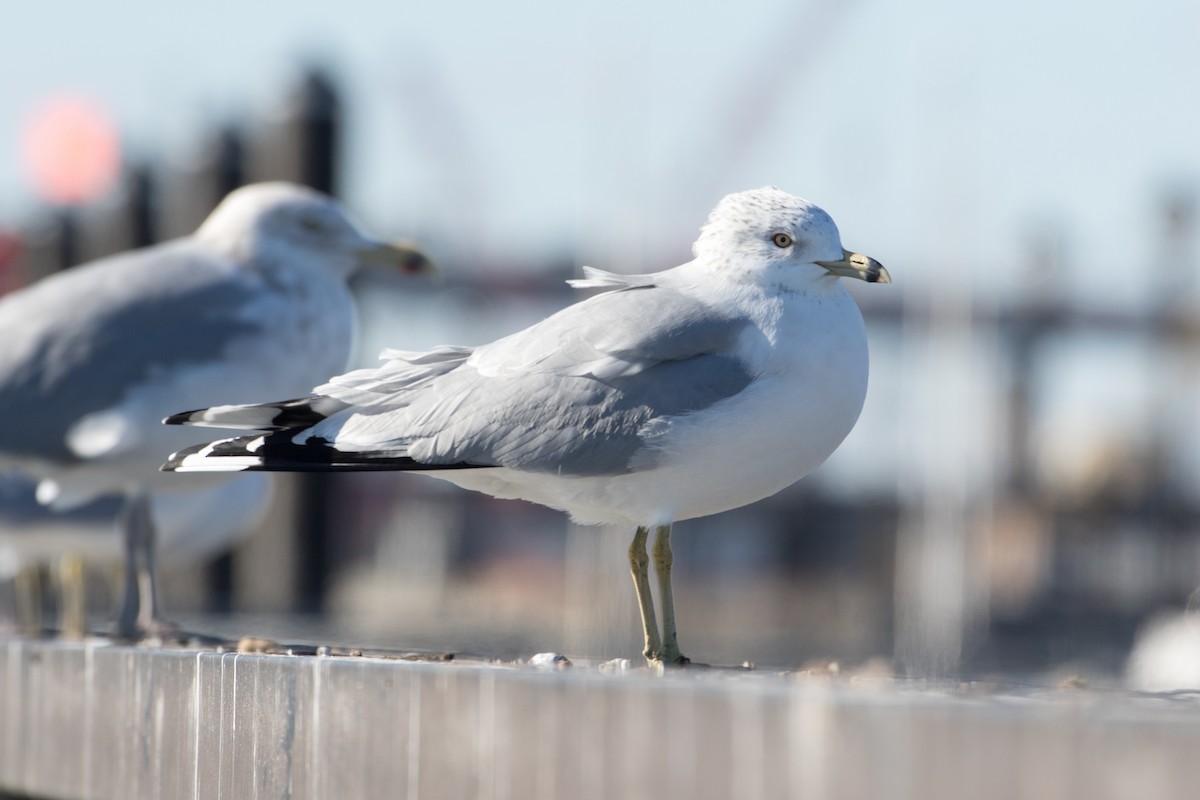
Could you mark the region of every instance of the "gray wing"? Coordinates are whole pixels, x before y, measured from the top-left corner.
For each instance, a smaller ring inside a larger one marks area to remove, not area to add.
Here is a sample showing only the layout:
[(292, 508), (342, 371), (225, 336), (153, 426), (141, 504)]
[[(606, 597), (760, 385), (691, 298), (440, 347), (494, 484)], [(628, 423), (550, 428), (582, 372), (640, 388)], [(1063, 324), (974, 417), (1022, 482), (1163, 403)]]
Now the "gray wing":
[(0, 420), (0, 452), (69, 462), (75, 458), (65, 440), (70, 427), (83, 416), (115, 406), (135, 386), (163, 380), (179, 367), (218, 359), (231, 340), (262, 328), (249, 311), (257, 298), (252, 281), (189, 241), (182, 240), (102, 260), (63, 272), (0, 300)]
[(700, 411), (743, 390), (754, 377), (736, 352), (739, 339), (750, 324), (666, 288), (647, 286), (603, 294), (574, 305), (517, 334), (463, 354), (453, 368), (394, 394), (389, 402), (342, 412), (311, 429), (310, 437), (326, 439), (342, 450), (399, 452), (426, 464), (467, 463), (573, 475), (617, 474), (629, 471), (632, 457), (647, 446), (642, 433), (649, 422)]

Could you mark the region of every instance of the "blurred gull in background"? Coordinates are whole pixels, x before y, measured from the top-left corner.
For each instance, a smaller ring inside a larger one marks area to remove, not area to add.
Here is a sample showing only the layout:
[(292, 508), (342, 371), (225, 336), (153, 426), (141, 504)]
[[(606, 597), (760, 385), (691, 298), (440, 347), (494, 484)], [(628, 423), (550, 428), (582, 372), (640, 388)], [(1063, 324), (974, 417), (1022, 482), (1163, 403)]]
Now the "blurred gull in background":
[[(336, 377), (305, 399), (255, 406), (225, 406), (178, 414), (168, 422), (274, 432), (192, 447), (172, 456), (165, 468), (181, 471), (300, 470), (416, 470), (502, 498), (522, 498), (567, 511), (581, 524), (625, 524), (636, 528), (629, 555), (643, 625), (645, 657), (653, 663), (687, 663), (677, 644), (671, 582), (670, 532), (672, 521), (710, 515), (760, 500), (786, 487), (821, 464), (850, 432), (862, 408), (867, 384), (867, 342), (862, 316), (838, 277), (890, 283), (888, 273), (873, 259), (843, 250), (837, 227), (821, 208), (775, 188), (728, 195), (716, 206), (694, 247), (694, 260), (656, 274), (625, 276), (593, 270), (574, 286), (605, 290), (518, 333), (477, 348), (441, 347), (425, 353), (384, 351), (385, 365)], [(653, 558), (659, 586), (663, 628), (658, 626), (648, 575), (647, 536), (656, 528)]]
[(319, 192), (283, 182), (248, 186), (230, 193), (193, 235), (74, 268), (0, 299), (0, 466), (20, 469), (38, 478), (37, 501), (54, 510), (70, 509), (103, 494), (120, 493), (127, 498), (119, 515), (124, 538), (126, 577), (117, 633), (124, 636), (169, 634), (175, 628), (160, 616), (155, 589), (154, 530), (163, 525), (150, 498), (160, 488), (200, 490), (222, 481), (170, 479), (156, 470), (165, 453), (204, 439), (194, 431), (161, 426), (160, 419), (178, 408), (233, 399), (254, 402), (307, 391), (316, 381), (347, 366), (355, 333), (355, 309), (346, 281), (366, 263), (386, 264), (410, 273), (423, 270), (428, 263), (415, 250), (376, 242), (360, 233), (337, 202)]

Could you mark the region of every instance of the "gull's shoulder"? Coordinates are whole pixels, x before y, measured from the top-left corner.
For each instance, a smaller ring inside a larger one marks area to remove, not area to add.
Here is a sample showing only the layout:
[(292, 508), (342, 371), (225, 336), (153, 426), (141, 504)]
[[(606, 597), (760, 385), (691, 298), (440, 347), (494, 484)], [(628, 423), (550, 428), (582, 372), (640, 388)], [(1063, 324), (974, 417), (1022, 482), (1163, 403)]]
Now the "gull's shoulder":
[(701, 292), (690, 291), (676, 269), (652, 274), (627, 276), (591, 269), (579, 283), (606, 290), (568, 306), (530, 327), (475, 349), (465, 363), (485, 376), (548, 373), (604, 378), (639, 371), (659, 362), (737, 350), (740, 333), (751, 321), (739, 308), (712, 301)]

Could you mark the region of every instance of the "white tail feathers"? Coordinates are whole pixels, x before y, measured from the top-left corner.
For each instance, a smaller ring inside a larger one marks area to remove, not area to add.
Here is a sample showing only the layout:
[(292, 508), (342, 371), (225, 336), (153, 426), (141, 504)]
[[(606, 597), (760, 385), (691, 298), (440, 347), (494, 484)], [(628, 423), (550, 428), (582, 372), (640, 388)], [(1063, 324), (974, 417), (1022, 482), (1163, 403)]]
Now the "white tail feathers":
[(654, 275), (623, 275), (584, 265), (583, 270), (585, 277), (581, 279), (570, 279), (565, 282), (572, 287), (581, 289), (596, 288), (611, 290), (629, 288), (646, 287), (654, 285)]

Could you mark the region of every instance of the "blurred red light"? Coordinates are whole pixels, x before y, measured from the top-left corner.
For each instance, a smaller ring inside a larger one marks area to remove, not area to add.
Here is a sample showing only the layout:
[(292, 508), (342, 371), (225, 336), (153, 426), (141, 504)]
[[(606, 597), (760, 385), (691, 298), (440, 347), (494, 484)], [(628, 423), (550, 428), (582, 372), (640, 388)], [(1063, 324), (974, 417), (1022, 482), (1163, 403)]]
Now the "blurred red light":
[(45, 200), (60, 204), (80, 204), (96, 199), (111, 189), (115, 183), (121, 167), (121, 156), (118, 136), (114, 125), (107, 114), (89, 101), (75, 96), (60, 96), (49, 101), (36, 110), (25, 126), (22, 145), (24, 161), (34, 188)]

